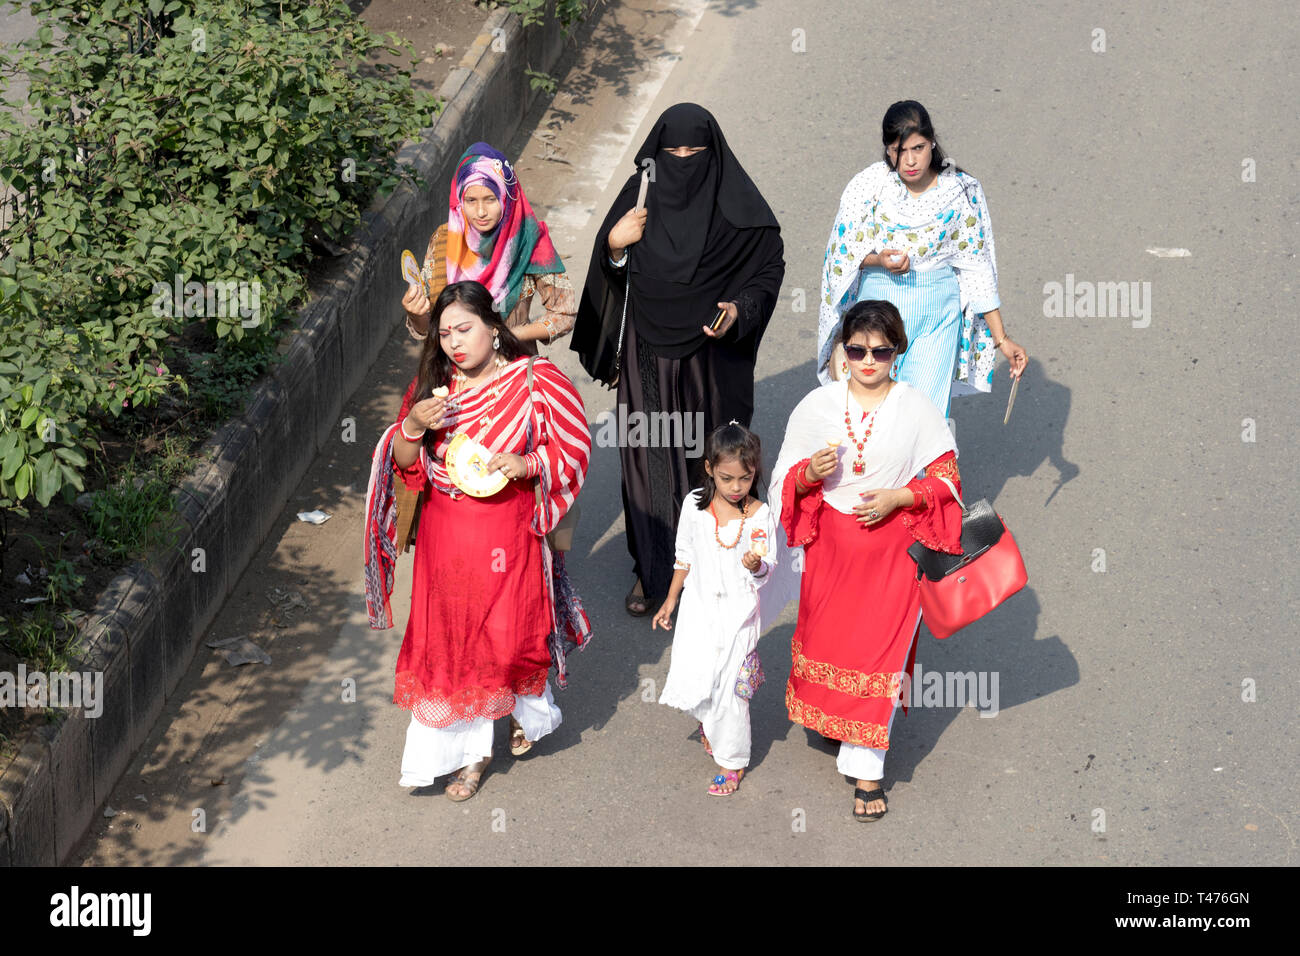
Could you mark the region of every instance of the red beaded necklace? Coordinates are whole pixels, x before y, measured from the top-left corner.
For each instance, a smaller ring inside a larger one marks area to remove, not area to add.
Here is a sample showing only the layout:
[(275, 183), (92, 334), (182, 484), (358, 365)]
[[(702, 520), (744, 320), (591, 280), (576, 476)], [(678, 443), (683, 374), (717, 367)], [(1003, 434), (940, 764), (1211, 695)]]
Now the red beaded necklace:
[(741, 519), (741, 524), (735, 541), (730, 544), (724, 543), (720, 538), (719, 534), (720, 524), (714, 507), (714, 503), (711, 499), (709, 509), (715, 521), (715, 539), (722, 548), (730, 550), (735, 548), (739, 543), (743, 535), (746, 516), (747, 499), (740, 507)]
[(865, 471), (864, 448), (867, 441), (871, 436), (874, 423), (874, 418), (893, 387), (892, 382), (885, 395), (870, 413), (865, 432), (861, 440), (857, 440), (853, 431), (849, 405), (851, 395), (850, 390), (846, 388), (846, 398), (845, 421), (850, 444), (856, 445), (857, 457), (852, 466), (854, 476), (862, 476)]

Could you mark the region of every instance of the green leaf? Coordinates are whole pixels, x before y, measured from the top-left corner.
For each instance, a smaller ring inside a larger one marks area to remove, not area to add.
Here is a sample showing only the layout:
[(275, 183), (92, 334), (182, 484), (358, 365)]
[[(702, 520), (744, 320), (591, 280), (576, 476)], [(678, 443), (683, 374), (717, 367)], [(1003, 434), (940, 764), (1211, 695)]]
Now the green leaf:
[(55, 454), (60, 458), (78, 468), (83, 469), (87, 467), (87, 460), (83, 452), (79, 448), (61, 446), (55, 449)]
[(79, 473), (65, 463), (60, 463), (60, 469), (63, 475), (63, 482), (73, 487), (79, 492), (84, 491), (84, 487), (82, 479)]
[(32, 466), (29, 464), (24, 464), (17, 473), (14, 480), (15, 494), (16, 498), (20, 500), (26, 498), (31, 486), (33, 474)]
[(12, 479), (19, 469), (25, 458), (25, 446), (21, 444), (15, 444), (6, 454), (3, 461), (3, 465), (0, 469), (0, 480), (8, 481)]
[(51, 381), (51, 376), (47, 373), (42, 376), (35, 384), (31, 400), (33, 404), (38, 405), (42, 402)]
[(34, 473), (33, 490), (38, 503), (43, 507), (47, 506), (59, 489), (61, 484), (61, 471), (57, 466), (53, 456), (48, 452), (38, 460)]

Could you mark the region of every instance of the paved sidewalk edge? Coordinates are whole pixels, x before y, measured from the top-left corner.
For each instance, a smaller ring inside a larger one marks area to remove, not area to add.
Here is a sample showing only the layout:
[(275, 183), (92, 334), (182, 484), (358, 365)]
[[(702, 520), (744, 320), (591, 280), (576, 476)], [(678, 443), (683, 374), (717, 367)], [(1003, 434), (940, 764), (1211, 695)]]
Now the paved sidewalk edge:
[[(287, 336), (284, 361), (254, 392), (244, 415), (220, 429), (200, 450), (201, 465), (180, 485), (176, 547), (130, 566), (106, 587), (84, 627), (81, 670), (103, 673), (102, 713), (93, 720), (76, 708), (29, 736), (0, 776), (0, 867), (64, 863), (143, 743), (193, 659), (204, 633), (268, 535), (295, 487), (335, 427), (345, 399), (357, 390), (394, 330), (404, 288), (398, 267), (402, 248), (422, 252), (430, 234), (444, 219), (451, 177), (463, 149), (477, 141), (507, 144), (539, 94), (532, 89), (524, 68), (550, 70), (565, 51), (565, 38), (553, 15), (541, 26), (523, 30), (518, 17), (501, 8), (490, 14), (474, 43), (438, 91), (446, 105), (435, 124), (398, 150), (398, 161), (413, 167), (430, 185), (426, 192), (404, 185), (365, 211), (349, 251), (312, 291), (314, 297), (298, 314), (299, 327)], [(608, 5), (596, 3), (574, 37), (587, 38)], [(202, 548), (203, 574), (191, 569)]]

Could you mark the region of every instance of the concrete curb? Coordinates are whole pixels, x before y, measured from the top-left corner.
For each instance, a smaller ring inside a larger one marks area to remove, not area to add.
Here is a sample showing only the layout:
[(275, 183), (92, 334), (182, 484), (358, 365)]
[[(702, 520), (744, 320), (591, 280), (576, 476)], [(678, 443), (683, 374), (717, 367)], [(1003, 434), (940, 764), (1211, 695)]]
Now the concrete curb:
[[(523, 70), (529, 65), (548, 71), (563, 53), (564, 38), (554, 17), (525, 35), (518, 18), (501, 8), (490, 15), (478, 37), (439, 91), (447, 105), (435, 125), (399, 150), (398, 161), (411, 166), (430, 183), (427, 192), (404, 185), (366, 210), (350, 251), (313, 292), (317, 295), (300, 313), (281, 364), (257, 389), (242, 417), (222, 428), (201, 450), (202, 464), (182, 484), (177, 499), (176, 546), (124, 571), (103, 592), (83, 629), (82, 670), (104, 674), (102, 713), (92, 721), (78, 709), (64, 711), (64, 720), (32, 734), (0, 776), (0, 865), (52, 865), (65, 861), (142, 744), (192, 661), (201, 638), (266, 537), (313, 458), (334, 431), (344, 402), (360, 385), (394, 330), (404, 288), (397, 266), (402, 248), (423, 251), (429, 235), (444, 220), (451, 177), (463, 149), (480, 140), (502, 145), (510, 140), (536, 97)], [(591, 23), (598, 19), (604, 5), (594, 8)]]

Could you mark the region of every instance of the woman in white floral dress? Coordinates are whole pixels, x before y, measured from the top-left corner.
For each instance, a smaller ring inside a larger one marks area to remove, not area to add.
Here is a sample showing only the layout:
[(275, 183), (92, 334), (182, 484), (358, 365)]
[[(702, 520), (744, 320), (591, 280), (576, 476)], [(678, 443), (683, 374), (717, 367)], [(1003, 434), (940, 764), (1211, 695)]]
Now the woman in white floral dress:
[(1007, 357), (1013, 377), (1023, 373), (1028, 353), (1008, 337), (1000, 313), (992, 226), (980, 183), (942, 156), (927, 110), (914, 100), (891, 105), (881, 125), (886, 158), (857, 174), (845, 188), (825, 256), (819, 314), (818, 377), (824, 384), (845, 377), (847, 366), (836, 344), (843, 313), (857, 301), (885, 299), (901, 311), (910, 347), (897, 361), (894, 376), (924, 393), (947, 416), (952, 394), (990, 391), (996, 350)]

